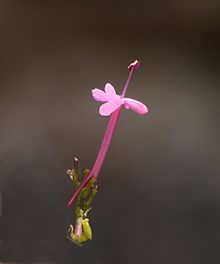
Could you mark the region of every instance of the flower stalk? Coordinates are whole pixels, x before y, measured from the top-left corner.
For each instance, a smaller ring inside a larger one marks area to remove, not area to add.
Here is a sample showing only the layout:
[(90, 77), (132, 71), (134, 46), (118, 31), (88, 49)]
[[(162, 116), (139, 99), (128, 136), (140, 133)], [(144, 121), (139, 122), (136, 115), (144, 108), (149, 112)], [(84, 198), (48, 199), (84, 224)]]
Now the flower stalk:
[[(90, 173), (87, 177), (81, 184), (78, 189), (77, 189), (68, 203), (68, 207), (70, 206), (79, 194), (83, 187), (88, 183), (91, 178), (97, 178), (107, 153), (112, 139), (112, 137), (116, 128), (117, 123), (119, 116), (121, 108), (121, 106), (113, 112), (111, 116), (106, 130), (103, 139), (102, 143), (95, 162), (92, 169)], [(140, 63), (136, 60), (136, 61), (128, 66), (129, 73), (128, 78), (123, 89), (123, 91), (120, 98), (124, 98), (130, 81), (134, 70), (139, 67)]]
[(97, 178), (101, 169), (110, 145), (114, 133), (116, 128), (122, 105), (127, 109), (130, 109), (142, 115), (147, 113), (148, 111), (147, 107), (142, 103), (133, 99), (125, 97), (133, 72), (139, 67), (140, 63), (136, 60), (128, 66), (129, 74), (121, 95), (117, 95), (113, 86), (108, 83), (105, 86), (105, 92), (96, 88), (91, 91), (95, 100), (105, 103), (99, 108), (99, 113), (104, 116), (111, 115), (102, 141), (100, 149), (91, 171), (87, 170), (83, 170), (82, 175), (84, 176), (80, 177), (80, 173), (78, 168), (79, 160), (74, 157), (74, 169), (68, 170), (67, 172), (71, 179), (76, 190), (68, 203), (68, 207), (76, 200), (76, 206), (75, 210), (76, 218), (76, 222), (75, 229), (71, 224), (69, 230), (69, 238), (74, 242), (81, 244), (81, 243), (92, 239), (92, 233), (89, 221), (88, 214), (91, 210), (91, 206), (97, 191)]

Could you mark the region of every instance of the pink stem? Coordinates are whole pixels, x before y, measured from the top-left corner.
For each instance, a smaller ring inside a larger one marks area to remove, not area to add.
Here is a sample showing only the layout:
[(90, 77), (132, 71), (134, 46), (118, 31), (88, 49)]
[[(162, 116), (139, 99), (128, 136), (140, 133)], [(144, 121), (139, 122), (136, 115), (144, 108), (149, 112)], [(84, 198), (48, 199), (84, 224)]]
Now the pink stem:
[(129, 83), (134, 70), (134, 68), (133, 66), (129, 72), (128, 78), (125, 84), (121, 97), (124, 98), (126, 94)]
[(91, 178), (96, 177), (97, 177), (103, 163), (109, 147), (117, 122), (120, 112), (120, 108), (119, 108), (114, 112), (113, 112), (110, 118), (102, 143), (97, 157), (93, 167), (86, 179), (84, 180), (75, 192), (72, 197), (68, 204), (68, 208), (69, 207), (78, 195), (84, 186), (88, 183)]
[(111, 142), (111, 140), (115, 130), (119, 116), (121, 107), (119, 107), (111, 116), (105, 133), (100, 149), (97, 158), (93, 167), (94, 177), (97, 177), (101, 168), (108, 150)]
[[(78, 195), (84, 186), (89, 182), (91, 178), (96, 177), (97, 177), (100, 171), (105, 158), (111, 142), (112, 137), (114, 133), (120, 113), (121, 107), (120, 107), (115, 111), (113, 112), (111, 116), (106, 130), (104, 136), (102, 143), (95, 162), (91, 171), (87, 177), (81, 184), (75, 192), (72, 197), (68, 203), (67, 207), (69, 207)], [(129, 72), (128, 78), (125, 84), (121, 97), (124, 98), (130, 81), (134, 68), (133, 66)]]

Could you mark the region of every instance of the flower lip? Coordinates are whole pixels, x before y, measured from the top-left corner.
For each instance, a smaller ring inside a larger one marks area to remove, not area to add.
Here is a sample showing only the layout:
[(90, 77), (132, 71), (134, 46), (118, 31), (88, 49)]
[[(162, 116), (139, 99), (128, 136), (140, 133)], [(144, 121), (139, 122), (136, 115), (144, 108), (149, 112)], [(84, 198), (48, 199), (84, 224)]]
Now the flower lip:
[(139, 114), (139, 115), (143, 115), (148, 113), (148, 109), (146, 105), (141, 102), (134, 99), (128, 98), (124, 98), (122, 99), (125, 109), (130, 109), (135, 112)]

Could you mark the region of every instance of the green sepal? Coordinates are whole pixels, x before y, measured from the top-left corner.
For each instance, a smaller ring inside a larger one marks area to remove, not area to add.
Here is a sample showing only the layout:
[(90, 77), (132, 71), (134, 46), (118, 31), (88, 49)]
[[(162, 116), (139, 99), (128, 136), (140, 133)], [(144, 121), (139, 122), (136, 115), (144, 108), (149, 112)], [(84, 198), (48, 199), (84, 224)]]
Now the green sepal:
[(85, 236), (87, 239), (88, 240), (92, 240), (92, 231), (89, 223), (89, 219), (87, 218), (85, 218), (82, 222), (83, 228), (83, 232)]
[[(75, 206), (76, 224), (77, 226), (78, 219), (82, 219), (81, 222), (82, 231), (80, 235), (79, 234), (75, 234), (73, 226), (71, 224), (68, 233), (68, 238), (73, 242), (79, 245), (83, 244), (82, 243), (92, 239), (92, 231), (91, 227), (89, 223), (88, 213), (90, 212), (92, 207), (92, 203), (95, 197), (98, 190), (97, 189), (97, 178), (93, 178), (89, 180), (89, 182), (82, 189), (77, 197)], [(68, 170), (67, 172), (71, 179), (73, 183), (75, 188), (77, 189), (85, 178), (89, 175), (90, 171), (91, 170), (85, 169), (82, 172), (82, 176), (80, 176), (80, 173), (78, 169), (78, 160), (74, 160), (74, 169)]]

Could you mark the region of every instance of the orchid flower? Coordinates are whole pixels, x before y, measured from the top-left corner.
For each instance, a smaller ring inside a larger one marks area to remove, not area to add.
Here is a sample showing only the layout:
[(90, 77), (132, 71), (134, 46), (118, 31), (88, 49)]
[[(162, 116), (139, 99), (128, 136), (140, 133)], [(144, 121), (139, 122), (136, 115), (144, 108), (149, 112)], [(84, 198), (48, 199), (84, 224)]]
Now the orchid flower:
[(99, 111), (100, 115), (107, 116), (111, 115), (109, 121), (107, 128), (105, 132), (103, 140), (95, 162), (90, 172), (87, 176), (82, 182), (77, 189), (68, 203), (68, 208), (80, 193), (82, 189), (86, 186), (91, 179), (96, 179), (101, 169), (103, 163), (111, 142), (112, 137), (114, 133), (117, 123), (121, 109), (122, 105), (127, 109), (130, 109), (141, 115), (148, 113), (148, 109), (146, 105), (136, 100), (129, 98), (125, 97), (128, 86), (131, 78), (134, 71), (139, 67), (140, 63), (136, 60), (128, 66), (129, 74), (123, 90), (121, 95), (117, 95), (115, 89), (110, 83), (106, 83), (104, 91), (100, 90), (101, 89), (96, 88), (92, 90), (92, 94), (95, 100), (104, 103), (100, 106)]
[(109, 83), (108, 82), (105, 86), (105, 92), (101, 90), (96, 88), (92, 90), (92, 94), (94, 98), (96, 101), (105, 102), (99, 109), (99, 111), (100, 115), (104, 116), (108, 116), (114, 112), (117, 109), (123, 105), (126, 109), (130, 109), (136, 112), (141, 115), (146, 114), (148, 111), (147, 107), (142, 103), (136, 100), (129, 98), (124, 98), (121, 96), (116, 94), (116, 92), (113, 86)]

